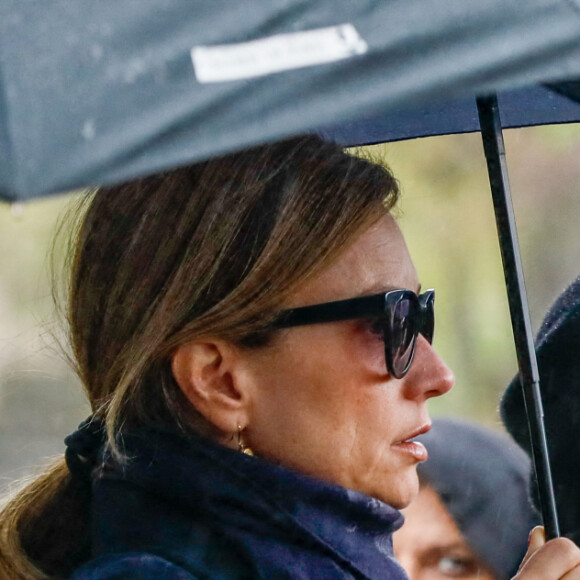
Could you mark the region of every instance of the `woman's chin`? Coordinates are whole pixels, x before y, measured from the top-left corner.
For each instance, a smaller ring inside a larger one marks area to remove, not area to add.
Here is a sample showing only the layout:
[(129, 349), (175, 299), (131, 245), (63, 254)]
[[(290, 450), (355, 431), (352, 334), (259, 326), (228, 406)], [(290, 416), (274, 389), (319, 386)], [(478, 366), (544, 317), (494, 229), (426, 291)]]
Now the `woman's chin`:
[(368, 494), (386, 503), (396, 509), (404, 509), (417, 497), (419, 490), (419, 483), (417, 474), (414, 468), (413, 473), (399, 479), (395, 478), (391, 481), (391, 485), (386, 485), (374, 490)]
[(389, 505), (396, 509), (400, 510), (404, 509), (410, 505), (417, 495), (416, 493), (408, 496), (400, 497), (395, 499), (391, 501), (386, 501)]

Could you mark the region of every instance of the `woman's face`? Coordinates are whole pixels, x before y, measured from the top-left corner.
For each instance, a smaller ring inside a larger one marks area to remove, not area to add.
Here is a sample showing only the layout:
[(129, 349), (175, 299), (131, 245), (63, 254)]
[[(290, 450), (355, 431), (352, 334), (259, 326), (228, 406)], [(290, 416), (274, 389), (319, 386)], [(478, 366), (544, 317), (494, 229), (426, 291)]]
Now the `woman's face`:
[(494, 573), (482, 562), (465, 540), (455, 522), (443, 504), (439, 496), (431, 487), (426, 486), (421, 488), (418, 496), (404, 512), (405, 522), (401, 529), (394, 534), (394, 547), (395, 555), (409, 576), (410, 580), (447, 580), (451, 579), (468, 580), (474, 579), (483, 580), (496, 580)]
[[(442, 395), (452, 387), (454, 376), (423, 336), (418, 337), (414, 362), (406, 376), (399, 380), (387, 375), (382, 338), (374, 333), (368, 321), (355, 320), (320, 324), (286, 329), (279, 332), (270, 347), (247, 351), (245, 372), (253, 393), (248, 425), (244, 433), (247, 443), (258, 455), (306, 474), (368, 494), (399, 508), (406, 506), (417, 493), (418, 485), (416, 465), (426, 457), (423, 446), (410, 444), (408, 440), (430, 426), (426, 403), (429, 398)], [(384, 292), (390, 289), (420, 289), (417, 274), (398, 226), (391, 216), (386, 215), (368, 229), (332, 263), (293, 293), (286, 306), (295, 307)]]

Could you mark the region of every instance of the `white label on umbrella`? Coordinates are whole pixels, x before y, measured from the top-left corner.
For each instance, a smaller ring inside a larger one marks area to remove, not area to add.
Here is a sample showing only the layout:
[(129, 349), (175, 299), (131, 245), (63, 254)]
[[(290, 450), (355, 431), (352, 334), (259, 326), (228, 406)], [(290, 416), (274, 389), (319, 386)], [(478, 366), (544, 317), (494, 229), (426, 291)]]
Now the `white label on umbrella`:
[(368, 45), (360, 36), (354, 26), (349, 24), (306, 31), (282, 34), (242, 43), (207, 46), (196, 46), (190, 51), (197, 80), (201, 83), (223, 82), (257, 77), (288, 70), (328, 63), (345, 59), (368, 52)]

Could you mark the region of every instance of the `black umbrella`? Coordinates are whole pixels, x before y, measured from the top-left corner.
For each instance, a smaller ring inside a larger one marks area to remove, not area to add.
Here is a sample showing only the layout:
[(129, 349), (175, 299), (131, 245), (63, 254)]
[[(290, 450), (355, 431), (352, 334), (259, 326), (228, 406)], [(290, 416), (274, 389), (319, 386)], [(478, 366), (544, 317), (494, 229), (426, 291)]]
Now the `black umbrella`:
[[(475, 96), (499, 93), (504, 127), (580, 120), (580, 107), (572, 101), (578, 87), (564, 81), (580, 77), (580, 6), (573, 0), (529, 0), (523, 4), (504, 0), (484, 0), (474, 3), (457, 0), (369, 0), (362, 2), (284, 0), (224, 2), (164, 0), (57, 0), (2, 0), (0, 16), (0, 198), (12, 201), (89, 185), (110, 183), (305, 131), (322, 131), (350, 145), (429, 135), (477, 130), (480, 119), (497, 215), (519, 365), (527, 400), (548, 536), (557, 534), (530, 325), (504, 163), (500, 120), (495, 96), (475, 100)], [(547, 88), (537, 83), (559, 81)]]

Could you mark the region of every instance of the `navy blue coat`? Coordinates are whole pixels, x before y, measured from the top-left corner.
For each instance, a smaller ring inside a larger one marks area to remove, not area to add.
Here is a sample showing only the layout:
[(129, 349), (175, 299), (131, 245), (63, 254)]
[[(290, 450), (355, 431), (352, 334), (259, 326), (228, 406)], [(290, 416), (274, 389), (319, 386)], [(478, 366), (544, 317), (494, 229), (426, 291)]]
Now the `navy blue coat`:
[(374, 579), (405, 580), (407, 576), (392, 556), (392, 534), (404, 521), (399, 511), (366, 495), (300, 475), (292, 471), (200, 439), (195, 439), (157, 430), (143, 430), (124, 436), (123, 443), (130, 460), (121, 465), (108, 457), (96, 471), (92, 495), (92, 559), (73, 574), (73, 580), (152, 579), (214, 580), (271, 579)]

